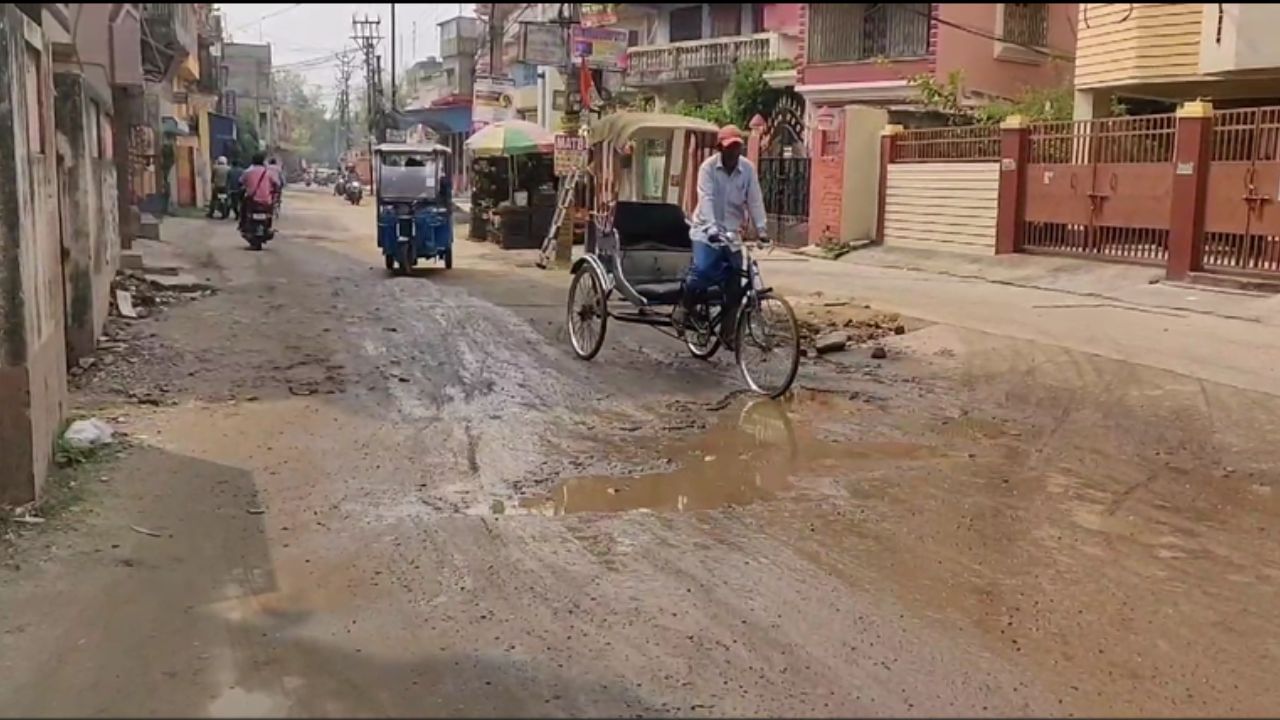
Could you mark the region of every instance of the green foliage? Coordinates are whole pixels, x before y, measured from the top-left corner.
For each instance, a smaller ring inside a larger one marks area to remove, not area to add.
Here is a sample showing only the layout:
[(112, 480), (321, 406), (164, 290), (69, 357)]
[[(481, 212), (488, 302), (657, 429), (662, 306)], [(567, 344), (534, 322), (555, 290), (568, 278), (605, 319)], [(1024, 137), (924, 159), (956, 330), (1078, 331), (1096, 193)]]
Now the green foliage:
[(247, 166), (253, 155), (261, 150), (261, 141), (256, 121), (246, 115), (236, 118), (238, 159)]
[(723, 103), (687, 103), (681, 100), (672, 109), (672, 113), (706, 120), (718, 125), (724, 125), (732, 122), (728, 109)]
[(921, 104), (928, 109), (945, 114), (954, 120), (953, 124), (968, 124), (968, 113), (962, 103), (962, 71), (957, 70), (950, 72), (945, 82), (938, 82), (929, 72), (907, 78), (908, 84), (916, 89), (920, 96)]
[(758, 114), (768, 118), (785, 91), (770, 87), (764, 77), (767, 72), (790, 68), (791, 62), (784, 60), (769, 61), (748, 61), (737, 64), (724, 99), (720, 102), (698, 103), (679, 102), (673, 109), (673, 113), (704, 119), (719, 125), (734, 124), (745, 130), (754, 116)]
[(281, 146), (297, 152), (300, 156), (312, 161), (331, 162), (336, 160), (334, 144), (337, 131), (335, 118), (331, 117), (316, 87), (307, 84), (305, 77), (296, 72), (288, 70), (277, 70), (273, 75), (273, 85), (280, 114), (278, 142)]
[(1013, 115), (1019, 115), (1036, 122), (1072, 120), (1073, 110), (1073, 92), (1070, 86), (1026, 88), (1014, 99), (997, 101), (977, 109), (975, 114), (980, 124), (997, 124)]
[[(997, 100), (976, 107), (964, 104), (963, 73), (957, 70), (950, 73), (944, 82), (940, 82), (931, 75), (923, 74), (908, 78), (908, 83), (918, 91), (923, 107), (947, 115), (951, 125), (997, 124), (1013, 115), (1020, 115), (1034, 122), (1071, 120), (1073, 110), (1073, 89), (1069, 86), (1041, 87), (1026, 87), (1017, 97), (1007, 100)], [(1113, 104), (1113, 114), (1124, 115), (1124, 107)]]

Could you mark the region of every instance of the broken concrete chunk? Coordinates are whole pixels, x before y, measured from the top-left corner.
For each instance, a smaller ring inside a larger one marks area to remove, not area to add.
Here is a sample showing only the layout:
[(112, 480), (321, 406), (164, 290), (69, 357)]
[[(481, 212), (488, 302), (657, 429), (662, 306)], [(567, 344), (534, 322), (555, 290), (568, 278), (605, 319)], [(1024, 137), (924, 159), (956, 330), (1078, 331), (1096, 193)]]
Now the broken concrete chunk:
[(117, 289), (115, 292), (116, 304), (121, 316), (130, 319), (137, 319), (138, 315), (133, 305), (131, 292)]
[(883, 359), (887, 358), (887, 353), (886, 349), (882, 346), (876, 346), (871, 353), (871, 359)]
[(849, 342), (849, 333), (842, 331), (834, 331), (818, 337), (815, 342), (815, 348), (818, 353), (822, 354), (844, 350)]

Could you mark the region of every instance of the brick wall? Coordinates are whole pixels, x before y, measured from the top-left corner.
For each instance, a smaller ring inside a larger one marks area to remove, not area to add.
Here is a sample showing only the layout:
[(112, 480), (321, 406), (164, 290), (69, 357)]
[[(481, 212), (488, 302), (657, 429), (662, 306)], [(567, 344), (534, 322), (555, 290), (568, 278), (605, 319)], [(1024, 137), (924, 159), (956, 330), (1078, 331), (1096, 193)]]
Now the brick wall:
[(816, 138), (811, 169), (809, 239), (810, 244), (821, 244), (824, 240), (838, 238), (841, 232), (844, 185), (844, 118), (832, 131), (812, 130)]

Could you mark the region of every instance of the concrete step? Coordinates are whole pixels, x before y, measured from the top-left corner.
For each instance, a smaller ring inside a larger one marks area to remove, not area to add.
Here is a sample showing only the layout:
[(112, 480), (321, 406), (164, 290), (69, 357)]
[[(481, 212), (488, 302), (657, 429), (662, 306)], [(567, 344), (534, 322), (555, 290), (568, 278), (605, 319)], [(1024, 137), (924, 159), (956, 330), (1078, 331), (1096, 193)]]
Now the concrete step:
[(1191, 284), (1218, 289), (1235, 291), (1256, 294), (1280, 294), (1280, 274), (1274, 275), (1250, 274), (1228, 274), (1216, 272), (1192, 272), (1188, 279)]

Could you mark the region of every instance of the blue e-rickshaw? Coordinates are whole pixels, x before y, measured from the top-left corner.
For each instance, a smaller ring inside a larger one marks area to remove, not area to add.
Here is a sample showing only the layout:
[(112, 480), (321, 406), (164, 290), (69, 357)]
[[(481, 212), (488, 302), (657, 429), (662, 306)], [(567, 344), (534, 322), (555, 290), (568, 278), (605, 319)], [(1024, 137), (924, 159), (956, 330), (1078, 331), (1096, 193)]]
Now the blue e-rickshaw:
[(421, 260), (440, 260), (446, 269), (453, 267), (453, 245), (452, 199), (448, 148), (437, 144), (384, 143), (374, 148), (373, 165), (377, 212), (377, 242), (384, 256), (386, 269), (405, 275)]

